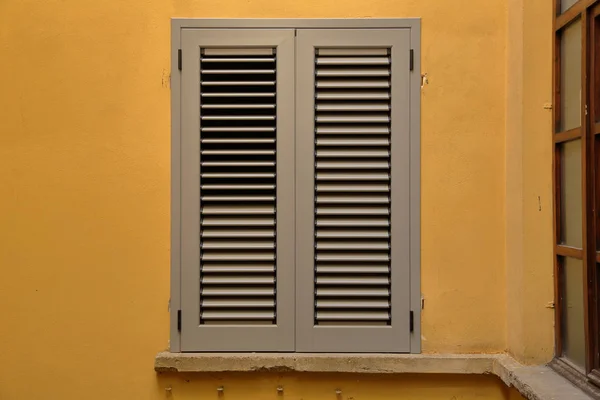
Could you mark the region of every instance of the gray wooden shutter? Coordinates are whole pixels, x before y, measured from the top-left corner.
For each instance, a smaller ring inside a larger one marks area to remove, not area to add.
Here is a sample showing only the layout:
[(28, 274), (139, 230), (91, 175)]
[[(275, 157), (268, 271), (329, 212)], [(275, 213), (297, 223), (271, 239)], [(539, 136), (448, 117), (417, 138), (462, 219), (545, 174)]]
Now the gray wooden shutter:
[(290, 351), (294, 349), (294, 152), (293, 148), (294, 120), (293, 97), (294, 63), (294, 30), (194, 30), (182, 31), (182, 143), (182, 194), (181, 199), (182, 221), (182, 318), (181, 347), (183, 351)]
[(296, 291), (297, 320), (296, 351), (337, 352), (410, 352), (410, 263), (409, 110), (410, 30), (393, 30), (299, 30), (297, 36), (296, 128), (297, 186), (297, 216)]

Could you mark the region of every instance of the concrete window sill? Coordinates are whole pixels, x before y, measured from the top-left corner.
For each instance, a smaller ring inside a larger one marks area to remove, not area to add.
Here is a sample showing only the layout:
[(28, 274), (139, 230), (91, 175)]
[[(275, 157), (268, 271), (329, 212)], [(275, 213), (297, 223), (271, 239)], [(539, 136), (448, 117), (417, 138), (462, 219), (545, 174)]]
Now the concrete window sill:
[(161, 352), (155, 357), (155, 371), (161, 372), (324, 372), (386, 374), (410, 373), (417, 374), (495, 374), (508, 386), (513, 386), (526, 398), (532, 400), (590, 400), (591, 398), (553, 370), (546, 366), (523, 366), (506, 354), (448, 354), (329, 354), (269, 353), (177, 353)]

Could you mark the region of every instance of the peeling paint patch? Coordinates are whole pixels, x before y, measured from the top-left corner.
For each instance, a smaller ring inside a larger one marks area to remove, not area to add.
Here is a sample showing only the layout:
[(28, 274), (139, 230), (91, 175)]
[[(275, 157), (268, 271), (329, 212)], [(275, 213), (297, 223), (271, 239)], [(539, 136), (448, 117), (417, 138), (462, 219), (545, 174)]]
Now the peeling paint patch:
[(161, 86), (164, 88), (168, 89), (170, 88), (170, 84), (171, 76), (169, 72), (165, 69), (162, 70), (161, 81)]

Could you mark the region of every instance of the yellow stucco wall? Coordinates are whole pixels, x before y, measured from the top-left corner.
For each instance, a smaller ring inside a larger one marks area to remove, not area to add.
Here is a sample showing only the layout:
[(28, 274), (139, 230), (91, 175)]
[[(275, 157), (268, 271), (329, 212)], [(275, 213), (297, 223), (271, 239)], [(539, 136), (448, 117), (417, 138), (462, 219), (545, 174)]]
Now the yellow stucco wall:
[[(49, 0), (0, 0), (0, 183), (0, 312), (3, 318), (0, 327), (0, 399), (66, 398), (107, 399), (162, 398), (168, 378), (157, 378), (152, 368), (154, 354), (168, 346), (170, 133), (169, 129), (170, 17), (422, 17), (422, 70), (430, 79), (422, 94), (422, 289), (425, 299), (422, 334), (424, 352), (501, 352), (507, 348), (506, 265), (506, 147), (508, 0), (467, 1), (413, 0), (311, 0), (303, 1), (281, 0), (133, 0), (129, 1)], [(548, 226), (535, 224), (547, 214), (523, 218), (524, 230), (532, 237)], [(531, 164), (524, 177), (547, 192), (546, 182)], [(540, 136), (543, 128), (534, 118), (526, 123)], [(533, 137), (522, 147), (538, 153)], [(537, 308), (527, 308), (519, 321), (537, 312)], [(412, 388), (427, 386), (420, 377)], [(536, 277), (535, 270), (524, 278), (528, 282)], [(185, 386), (181, 376), (171, 384)], [(537, 201), (534, 189), (527, 201)], [(548, 154), (544, 143), (540, 161)], [(532, 260), (541, 268), (544, 258)], [(193, 380), (190, 386), (207, 384)]]
[(552, 2), (545, 0), (509, 0), (507, 62), (507, 118), (506, 155), (507, 265), (506, 271), (507, 289), (507, 347), (509, 352), (523, 363), (538, 364), (549, 361), (554, 353), (554, 311), (549, 304), (553, 302), (552, 171), (552, 146), (551, 141), (552, 111), (547, 106), (552, 104)]

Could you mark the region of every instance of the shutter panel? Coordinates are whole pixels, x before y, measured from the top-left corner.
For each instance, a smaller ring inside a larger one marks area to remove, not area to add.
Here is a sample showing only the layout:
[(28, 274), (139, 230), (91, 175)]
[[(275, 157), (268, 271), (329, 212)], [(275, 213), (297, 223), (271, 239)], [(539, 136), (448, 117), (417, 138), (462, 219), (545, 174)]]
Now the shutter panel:
[(182, 37), (183, 48), (182, 93), (182, 351), (289, 351), (294, 349), (294, 268), (293, 215), (294, 211), (293, 178), (293, 75), (294, 30), (232, 30), (226, 31), (184, 30)]
[(297, 204), (298, 208), (297, 259), (297, 351), (384, 352), (410, 352), (409, 302), (410, 288), (409, 237), (409, 162), (409, 30), (302, 30), (297, 33)]

